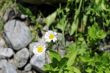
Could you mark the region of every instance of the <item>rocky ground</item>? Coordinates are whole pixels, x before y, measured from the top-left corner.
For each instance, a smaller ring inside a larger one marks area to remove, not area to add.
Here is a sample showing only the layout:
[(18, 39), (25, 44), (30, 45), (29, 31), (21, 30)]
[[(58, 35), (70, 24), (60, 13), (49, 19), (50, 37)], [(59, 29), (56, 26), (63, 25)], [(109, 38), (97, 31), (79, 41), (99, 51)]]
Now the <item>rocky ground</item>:
[(110, 27), (109, 29), (110, 24), (109, 20), (110, 18), (109, 13), (110, 15), (110, 5), (108, 1), (102, 0), (93, 1), (89, 0), (0, 0), (0, 73), (54, 73), (99, 73), (103, 72), (106, 73), (110, 73), (110, 69), (109, 65), (110, 59), (109, 54), (110, 56)]
[(21, 14), (17, 16), (16, 11), (15, 11), (12, 9), (7, 9), (3, 17), (3, 19), (4, 23), (3, 28), (4, 26), (3, 31), (0, 36), (0, 73), (43, 73), (42, 69), (44, 64), (48, 63), (49, 61), (48, 55), (45, 54), (42, 58), (38, 58), (34, 55), (33, 54), (32, 50), (34, 45), (38, 42), (37, 41), (35, 42), (32, 41), (33, 37), (32, 34), (31, 29), (28, 22), (26, 22), (27, 16), (22, 14)]
[[(37, 71), (41, 71), (39, 69), (36, 71), (32, 69), (32, 65), (34, 61), (34, 58), (32, 58), (33, 55), (31, 54), (31, 50), (28, 50), (33, 48), (31, 47), (27, 47), (31, 45), (32, 41), (32, 35), (29, 28), (25, 22), (23, 21), (18, 20), (14, 19), (10, 19), (12, 20), (7, 20), (5, 24), (4, 25), (4, 29), (2, 34), (0, 38), (0, 73), (37, 73)], [(36, 68), (34, 69), (37, 69), (37, 66), (35, 66)]]

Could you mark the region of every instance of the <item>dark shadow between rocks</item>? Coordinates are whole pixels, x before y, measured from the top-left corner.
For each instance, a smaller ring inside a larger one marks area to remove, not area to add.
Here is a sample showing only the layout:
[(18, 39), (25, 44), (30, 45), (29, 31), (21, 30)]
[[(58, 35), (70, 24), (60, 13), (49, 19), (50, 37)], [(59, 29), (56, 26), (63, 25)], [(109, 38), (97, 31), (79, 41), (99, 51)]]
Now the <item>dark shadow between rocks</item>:
[(23, 0), (16, 0), (17, 3), (25, 7), (30, 9), (33, 14), (33, 15), (37, 16), (37, 15), (40, 11), (43, 15), (45, 17), (52, 13), (52, 12), (57, 11), (55, 10), (61, 6), (62, 7), (66, 5), (66, 3), (62, 3), (52, 4), (43, 4), (39, 5), (31, 4), (23, 2), (21, 1)]

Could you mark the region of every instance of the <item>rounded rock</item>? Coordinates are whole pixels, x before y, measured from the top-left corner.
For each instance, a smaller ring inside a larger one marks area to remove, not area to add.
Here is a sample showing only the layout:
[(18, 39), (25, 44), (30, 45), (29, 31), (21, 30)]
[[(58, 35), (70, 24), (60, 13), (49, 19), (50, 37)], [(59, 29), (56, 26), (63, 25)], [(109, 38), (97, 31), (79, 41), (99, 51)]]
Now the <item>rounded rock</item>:
[(4, 37), (6, 41), (6, 43), (7, 43), (9, 47), (11, 47), (15, 50), (19, 50), (25, 47), (30, 43), (32, 39), (32, 35), (29, 28), (27, 27), (29, 26), (25, 26), (28, 24), (24, 22), (19, 20), (11, 20), (7, 22), (4, 27)]
[(27, 48), (23, 48), (23, 49), (17, 52), (14, 56), (14, 61), (15, 65), (19, 68), (22, 68), (27, 62), (29, 58), (29, 52)]
[(9, 58), (13, 56), (14, 55), (14, 51), (10, 48), (0, 48), (0, 58)]

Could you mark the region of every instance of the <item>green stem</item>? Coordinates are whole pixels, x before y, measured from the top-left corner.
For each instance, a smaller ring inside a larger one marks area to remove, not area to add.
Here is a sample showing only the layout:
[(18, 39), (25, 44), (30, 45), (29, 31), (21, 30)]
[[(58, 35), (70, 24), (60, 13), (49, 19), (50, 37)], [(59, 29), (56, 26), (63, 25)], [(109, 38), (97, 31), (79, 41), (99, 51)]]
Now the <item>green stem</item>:
[(64, 48), (66, 44), (65, 39), (65, 35), (64, 31), (62, 32), (63, 36), (63, 42)]
[(82, 0), (81, 0), (79, 6), (80, 7), (76, 10), (75, 14), (76, 14), (74, 18), (74, 20), (76, 20), (80, 12), (82, 4)]
[[(76, 25), (78, 28), (78, 21), (79, 23), (78, 18), (78, 16), (80, 13), (81, 8), (82, 4), (82, 0), (80, 0), (80, 3), (78, 8), (75, 13), (74, 20), (75, 23), (77, 23)], [(77, 30), (76, 33), (77, 35)]]

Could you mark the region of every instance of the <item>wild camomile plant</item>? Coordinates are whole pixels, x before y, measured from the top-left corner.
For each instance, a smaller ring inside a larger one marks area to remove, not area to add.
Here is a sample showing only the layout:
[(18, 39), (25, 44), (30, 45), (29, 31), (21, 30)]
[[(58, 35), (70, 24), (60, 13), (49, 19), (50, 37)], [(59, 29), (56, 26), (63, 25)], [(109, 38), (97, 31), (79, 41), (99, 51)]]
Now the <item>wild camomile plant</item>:
[(57, 41), (57, 33), (53, 31), (49, 30), (45, 33), (44, 38), (46, 42), (50, 42), (53, 41), (53, 42)]
[(41, 41), (37, 43), (36, 44), (33, 48), (33, 53), (38, 56), (44, 54), (46, 50), (46, 46), (45, 42), (41, 42)]

